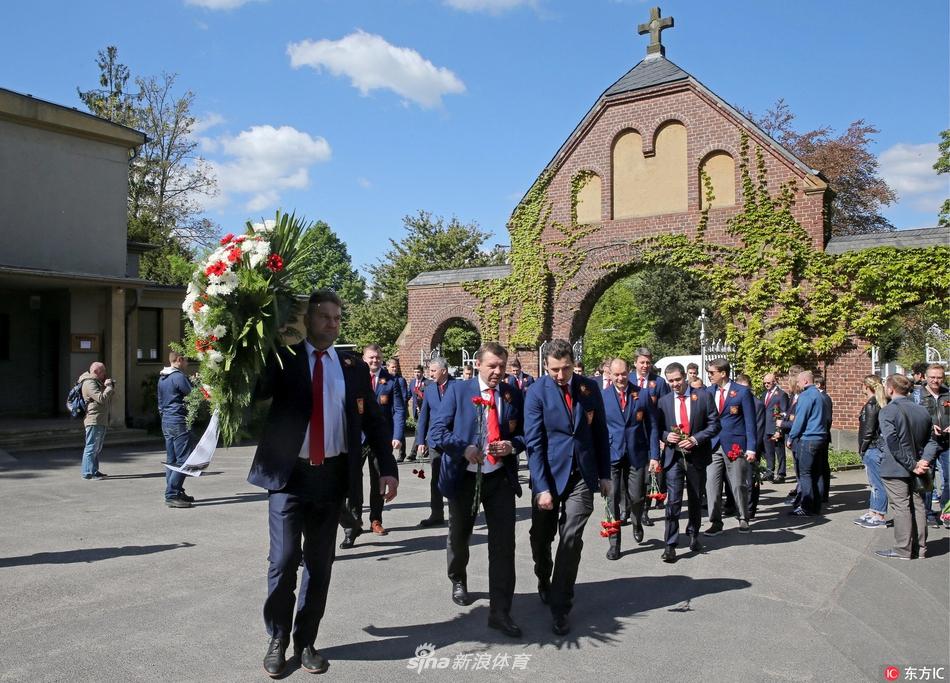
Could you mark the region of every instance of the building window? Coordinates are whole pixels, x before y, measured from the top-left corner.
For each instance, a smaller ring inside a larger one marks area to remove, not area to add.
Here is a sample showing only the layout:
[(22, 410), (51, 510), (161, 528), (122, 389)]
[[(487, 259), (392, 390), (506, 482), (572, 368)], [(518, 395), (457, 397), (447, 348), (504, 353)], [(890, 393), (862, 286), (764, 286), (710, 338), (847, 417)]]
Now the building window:
[(0, 313), (0, 361), (10, 360), (10, 315), (5, 313)]
[(136, 359), (141, 362), (155, 362), (161, 360), (159, 356), (162, 347), (161, 340), (161, 309), (153, 308), (139, 308), (138, 313), (138, 330)]

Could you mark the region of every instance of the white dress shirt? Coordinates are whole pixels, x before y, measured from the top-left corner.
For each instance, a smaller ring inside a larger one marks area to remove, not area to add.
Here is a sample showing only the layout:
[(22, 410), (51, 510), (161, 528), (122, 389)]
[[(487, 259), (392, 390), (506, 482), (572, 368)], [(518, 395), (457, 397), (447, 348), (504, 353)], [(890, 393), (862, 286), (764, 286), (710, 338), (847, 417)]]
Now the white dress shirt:
[[(323, 398), (325, 459), (347, 452), (345, 421), (345, 382), (341, 364), (335, 348), (330, 346), (320, 358), (323, 365)], [(316, 358), (316, 348), (307, 340), (304, 345), (308, 356), (310, 372), (312, 379)], [(309, 460), (310, 427), (309, 420), (301, 449), (298, 457)]]
[[(485, 474), (495, 471), (503, 466), (503, 458), (498, 456), (496, 464), (492, 465), (487, 459), (482, 462), (482, 473)], [(500, 388), (496, 386), (495, 391), (495, 408), (500, 428), (501, 420), (500, 415), (502, 398)], [(478, 380), (481, 391), (482, 398), (486, 399), (490, 399), (489, 389), (479, 375)], [(485, 420), (486, 438), (483, 453), (488, 454), (487, 433), (488, 416), (486, 408), (477, 405), (476, 409), (481, 410), (485, 412)], [(467, 467), (467, 471), (476, 472), (478, 467), (473, 464), (469, 463)]]

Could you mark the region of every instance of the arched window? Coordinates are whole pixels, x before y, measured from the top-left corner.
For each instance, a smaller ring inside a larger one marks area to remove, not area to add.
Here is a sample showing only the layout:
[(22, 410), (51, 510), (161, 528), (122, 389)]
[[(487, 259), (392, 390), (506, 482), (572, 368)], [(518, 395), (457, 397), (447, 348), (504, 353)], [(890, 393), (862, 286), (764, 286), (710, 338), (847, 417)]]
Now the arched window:
[(670, 121), (660, 127), (656, 132), (653, 157), (644, 159), (640, 134), (632, 130), (621, 133), (615, 141), (613, 152), (613, 218), (621, 218), (683, 212), (687, 211), (687, 132), (685, 126), (677, 121)]

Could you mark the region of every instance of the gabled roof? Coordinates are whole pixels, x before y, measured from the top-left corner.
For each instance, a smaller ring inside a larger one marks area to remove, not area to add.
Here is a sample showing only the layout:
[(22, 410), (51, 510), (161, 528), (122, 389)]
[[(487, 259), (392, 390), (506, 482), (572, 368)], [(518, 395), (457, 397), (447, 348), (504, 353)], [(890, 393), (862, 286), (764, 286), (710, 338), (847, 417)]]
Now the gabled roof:
[(511, 274), (512, 270), (511, 264), (500, 265), (424, 272), (419, 274), (408, 283), (409, 287), (421, 286), (454, 284), (469, 281), (487, 280), (504, 278)]
[(704, 85), (697, 79), (663, 56), (655, 54), (645, 58), (601, 94), (545, 167), (546, 170), (554, 170), (565, 158), (565, 153), (577, 139), (579, 133), (590, 125), (598, 113), (614, 100), (621, 100), (638, 91), (674, 87), (691, 86), (702, 95), (712, 101), (713, 105), (724, 111), (741, 125), (754, 133), (756, 138), (805, 174), (823, 178), (819, 171), (811, 168), (783, 146), (774, 140), (755, 123)]
[(877, 247), (914, 248), (925, 248), (933, 246), (950, 246), (950, 227), (938, 227), (898, 230), (887, 232), (833, 237), (826, 246), (825, 251), (830, 254), (838, 254)]

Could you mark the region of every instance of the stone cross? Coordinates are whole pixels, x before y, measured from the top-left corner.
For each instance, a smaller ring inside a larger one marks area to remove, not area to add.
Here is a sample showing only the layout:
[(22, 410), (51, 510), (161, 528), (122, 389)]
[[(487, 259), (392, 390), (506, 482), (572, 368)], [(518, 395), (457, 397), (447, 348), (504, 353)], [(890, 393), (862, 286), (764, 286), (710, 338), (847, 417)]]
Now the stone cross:
[(655, 7), (650, 9), (650, 22), (638, 25), (638, 35), (650, 34), (651, 41), (647, 48), (647, 53), (648, 57), (654, 55), (665, 56), (665, 49), (661, 42), (661, 34), (662, 30), (674, 27), (674, 21), (672, 17), (661, 18), (660, 7)]

